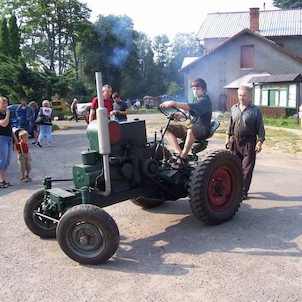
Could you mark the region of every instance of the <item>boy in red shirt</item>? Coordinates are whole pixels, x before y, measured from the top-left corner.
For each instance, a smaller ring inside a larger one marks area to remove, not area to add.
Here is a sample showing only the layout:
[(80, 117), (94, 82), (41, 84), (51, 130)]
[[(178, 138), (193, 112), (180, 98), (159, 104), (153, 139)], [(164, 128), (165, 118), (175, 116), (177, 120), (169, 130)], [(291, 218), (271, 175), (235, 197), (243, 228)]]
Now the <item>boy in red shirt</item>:
[(29, 153), (28, 144), (28, 140), (29, 136), (27, 131), (22, 129), (19, 133), (19, 140), (20, 140), (16, 145), (16, 150), (18, 154), (18, 163), (20, 167), (20, 181), (23, 182), (28, 182), (32, 180), (32, 179), (29, 175), (30, 170), (31, 172), (31, 158)]

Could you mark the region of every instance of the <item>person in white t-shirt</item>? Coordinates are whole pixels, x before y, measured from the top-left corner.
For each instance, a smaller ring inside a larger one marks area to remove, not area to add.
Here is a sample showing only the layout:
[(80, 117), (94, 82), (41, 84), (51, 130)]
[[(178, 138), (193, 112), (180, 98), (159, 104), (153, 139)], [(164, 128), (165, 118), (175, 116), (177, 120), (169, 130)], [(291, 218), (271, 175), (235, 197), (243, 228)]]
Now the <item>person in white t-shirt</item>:
[(49, 101), (45, 99), (42, 103), (42, 107), (40, 109), (38, 116), (40, 116), (43, 118), (38, 123), (40, 126), (40, 131), (38, 139), (38, 143), (37, 145), (42, 148), (41, 142), (43, 141), (44, 137), (46, 137), (48, 146), (51, 146), (52, 136), (52, 109)]

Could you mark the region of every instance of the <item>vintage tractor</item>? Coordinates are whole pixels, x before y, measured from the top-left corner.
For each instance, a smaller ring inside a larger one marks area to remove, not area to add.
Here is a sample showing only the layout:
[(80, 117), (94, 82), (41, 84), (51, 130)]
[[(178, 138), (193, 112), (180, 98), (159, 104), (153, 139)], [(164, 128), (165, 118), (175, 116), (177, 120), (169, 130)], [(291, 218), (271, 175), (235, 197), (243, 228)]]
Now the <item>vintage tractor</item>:
[[(88, 125), (87, 134), (89, 141), (89, 149), (81, 153), (83, 163), (73, 166), (73, 177), (74, 187), (67, 189), (53, 187), (54, 179), (46, 177), (44, 181), (44, 188), (33, 193), (26, 202), (24, 210), (24, 217), (27, 227), (35, 234), (43, 238), (52, 238), (56, 237), (63, 251), (72, 259), (83, 264), (100, 264), (108, 260), (117, 250), (119, 243), (119, 230), (114, 220), (103, 208), (129, 199), (134, 203), (144, 208), (150, 208), (158, 206), (167, 201), (187, 197), (194, 216), (204, 223), (214, 225), (222, 223), (232, 218), (237, 211), (242, 200), (242, 184), (243, 180), (241, 164), (237, 157), (225, 150), (219, 150), (209, 153), (201, 162), (196, 155), (207, 147), (208, 139), (194, 143), (190, 160), (186, 169), (173, 169), (169, 163), (171, 154), (164, 144), (164, 135), (167, 127), (173, 118), (173, 113), (160, 109), (169, 118), (166, 127), (151, 143), (147, 141), (146, 129), (144, 120), (137, 120), (122, 122), (108, 121), (106, 111), (103, 107), (101, 94), (99, 93), (100, 106), (97, 110), (97, 119)], [(100, 77), (97, 73), (98, 93), (102, 87)], [(214, 121), (211, 136), (220, 124)]]

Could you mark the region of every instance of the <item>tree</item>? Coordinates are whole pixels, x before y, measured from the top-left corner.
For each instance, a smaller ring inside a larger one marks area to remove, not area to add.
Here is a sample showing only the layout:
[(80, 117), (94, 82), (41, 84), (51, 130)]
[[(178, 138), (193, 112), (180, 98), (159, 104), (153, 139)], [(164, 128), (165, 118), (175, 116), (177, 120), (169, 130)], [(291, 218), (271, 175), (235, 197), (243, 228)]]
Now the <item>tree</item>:
[(170, 49), (170, 42), (167, 36), (168, 35), (160, 35), (155, 37), (153, 43), (152, 47), (155, 55), (156, 77), (156, 89), (155, 94), (158, 95), (166, 93), (169, 83), (169, 81), (166, 76), (168, 72), (167, 68), (171, 58), (169, 51)]
[(21, 76), (24, 71), (24, 66), (19, 62), (6, 55), (0, 54), (0, 95), (4, 95), (8, 97), (11, 102), (15, 102), (19, 100), (26, 95), (24, 88), (21, 84)]
[(298, 8), (302, 8), (302, 0), (274, 0), (273, 3), (274, 6), (279, 8), (284, 9), (290, 8), (291, 9)]
[(13, 12), (18, 16), (20, 23), (20, 29), (22, 33), (23, 48), (22, 50), (28, 64), (35, 66), (37, 62), (45, 64), (52, 70), (59, 74), (65, 72), (71, 62), (73, 57), (74, 67), (77, 71), (77, 56), (76, 51), (77, 35), (77, 31), (80, 23), (88, 19), (90, 15), (90, 9), (88, 9), (86, 4), (81, 3), (77, 0), (55, 0), (51, 1), (45, 0), (38, 0), (33, 2), (29, 0), (17, 0), (13, 1), (7, 0), (2, 0), (2, 10)]
[(11, 57), (18, 60), (21, 58), (20, 41), (20, 34), (19, 29), (17, 25), (17, 19), (15, 15), (13, 14), (12, 14), (9, 19), (9, 45), (10, 53)]
[(147, 94), (155, 94), (156, 89), (155, 74), (154, 57), (154, 53), (152, 47), (152, 42), (147, 35), (141, 32), (137, 32), (137, 38), (135, 42), (138, 54), (138, 62), (139, 64), (140, 78), (138, 82), (140, 86), (140, 93), (134, 98), (141, 97)]
[[(91, 58), (94, 65), (86, 64), (86, 72), (90, 72), (100, 71), (102, 72), (103, 82), (111, 85), (113, 89), (122, 93), (121, 86), (126, 87), (125, 81), (131, 76), (138, 74), (139, 68), (136, 46), (134, 42), (135, 40), (135, 32), (133, 29), (133, 24), (131, 19), (127, 15), (119, 16), (110, 15), (108, 16), (103, 16), (101, 14), (95, 24), (95, 30), (98, 35), (98, 40), (94, 45), (94, 50), (97, 54), (97, 57)], [(124, 77), (127, 71), (129, 76)]]
[[(49, 98), (55, 95), (83, 98), (91, 98), (96, 94), (95, 79), (95, 72), (101, 70), (104, 84), (108, 83), (125, 98), (139, 98), (146, 94), (161, 95), (168, 91), (179, 92), (182, 88), (182, 78), (177, 74), (184, 57), (195, 55), (197, 45), (193, 36), (180, 36), (171, 44), (166, 35), (156, 37), (152, 42), (145, 34), (134, 31), (132, 21), (127, 15), (119, 16), (112, 15), (99, 17), (95, 24), (89, 23), (90, 10), (78, 0), (39, 0), (35, 1), (25, 0), (0, 0), (0, 11), (3, 16), (9, 17), (8, 35), (4, 33), (7, 29), (6, 21), (2, 20), (0, 27), (0, 44), (4, 45), (0, 49), (2, 53), (16, 58), (20, 55), (20, 65), (13, 68), (9, 65), (16, 62), (9, 62), (5, 69), (9, 72), (20, 72), (13, 75), (15, 85), (19, 85), (21, 90), (36, 100), (42, 96)], [(5, 47), (9, 46), (8, 52)]]
[(204, 54), (201, 48), (195, 38), (194, 34), (182, 33), (178, 33), (175, 37), (171, 49), (171, 57), (170, 62), (168, 68), (169, 71), (168, 78), (173, 79), (178, 86), (177, 90), (177, 94), (184, 93), (183, 82), (183, 76), (179, 74), (178, 70), (182, 67), (183, 62), (186, 57), (199, 57)]
[(9, 34), (7, 24), (7, 19), (4, 17), (3, 16), (0, 22), (0, 53), (6, 56), (9, 56), (10, 52), (9, 43)]

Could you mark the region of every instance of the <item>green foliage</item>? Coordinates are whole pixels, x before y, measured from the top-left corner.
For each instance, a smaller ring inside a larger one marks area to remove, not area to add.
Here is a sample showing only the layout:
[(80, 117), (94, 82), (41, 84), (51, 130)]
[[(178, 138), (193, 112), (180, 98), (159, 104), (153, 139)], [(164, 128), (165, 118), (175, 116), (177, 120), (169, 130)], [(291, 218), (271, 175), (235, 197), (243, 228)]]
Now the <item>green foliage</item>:
[(181, 94), (183, 93), (181, 92), (183, 92), (181, 87), (174, 81), (172, 82), (170, 82), (167, 92), (168, 95), (175, 96)]
[(24, 66), (20, 62), (16, 61), (10, 57), (0, 54), (0, 95), (4, 95), (8, 97), (12, 101), (18, 100), (25, 96), (25, 92), (22, 85), (20, 85), (21, 81), (20, 77), (23, 73)]
[(299, 123), (297, 119), (298, 118), (289, 117), (291, 118), (279, 118), (267, 117), (263, 117), (264, 123), (265, 125), (270, 126), (288, 128), (295, 129), (299, 129), (300, 127)]
[(101, 15), (94, 24), (89, 22), (90, 12), (86, 5), (76, 0), (55, 0), (51, 1), (39, 0), (35, 1), (25, 0), (2, 0), (0, 10), (3, 16), (7, 17), (9, 22), (7, 27), (5, 17), (0, 25), (0, 52), (7, 57), (14, 57), (16, 61), (11, 61), (6, 58), (1, 64), (2, 68), (0, 75), (2, 83), (1, 92), (19, 99), (25, 97), (39, 101), (43, 99), (58, 96), (68, 99), (77, 98), (89, 102), (96, 93), (95, 80), (95, 72), (101, 71), (104, 84), (108, 83), (125, 98), (135, 99), (140, 98), (146, 94), (160, 95), (168, 92), (177, 94), (183, 90), (183, 79), (178, 73), (184, 57), (199, 55), (199, 48), (193, 35), (179, 34), (172, 44), (166, 35), (158, 36), (152, 42), (146, 34), (136, 32), (133, 28), (133, 21), (127, 16)]
[[(104, 16), (100, 15), (99, 18), (95, 24), (95, 29), (98, 34), (99, 42), (97, 46), (97, 50), (98, 54), (96, 64), (93, 68), (96, 71), (102, 71), (103, 83), (107, 83), (111, 85), (115, 91), (119, 91), (121, 86), (121, 80), (122, 82), (121, 73), (130, 66), (132, 66), (128, 73), (135, 73), (133, 69), (133, 61), (136, 57), (134, 39), (133, 23), (131, 19), (125, 15), (121, 16), (113, 16), (115, 15)], [(138, 65), (136, 59), (135, 63), (137, 73), (138, 71)]]
[(17, 19), (15, 15), (11, 15), (9, 19), (9, 46), (10, 50), (9, 54), (15, 59), (19, 59), (21, 58), (20, 41), (20, 36), (19, 29), (17, 25)]
[(183, 86), (183, 76), (178, 73), (178, 70), (182, 67), (183, 61), (186, 57), (199, 57), (203, 55), (203, 50), (198, 43), (193, 33), (190, 34), (178, 33), (175, 37), (173, 42), (171, 46), (171, 57), (170, 62), (168, 68), (169, 73), (167, 77), (172, 79), (175, 78), (175, 80), (179, 86)]
[(0, 53), (6, 56), (9, 56), (10, 52), (9, 43), (9, 34), (7, 24), (7, 19), (4, 17), (3, 16), (0, 22)]
[(291, 9), (298, 8), (302, 8), (302, 1), (300, 0), (274, 0), (273, 3), (274, 6), (282, 9), (286, 9), (290, 8)]
[(83, 4), (76, 0), (58, 0), (50, 1), (40, 0), (34, 1), (20, 0), (10, 1), (3, 1), (3, 7), (17, 14), (21, 25), (22, 38), (24, 46), (24, 55), (28, 64), (35, 65), (36, 62), (42, 62), (51, 70), (55, 70), (60, 74), (66, 71), (72, 56), (76, 69), (78, 62), (75, 51), (77, 40), (77, 29), (80, 23), (88, 19), (90, 15), (90, 11), (85, 4)]

